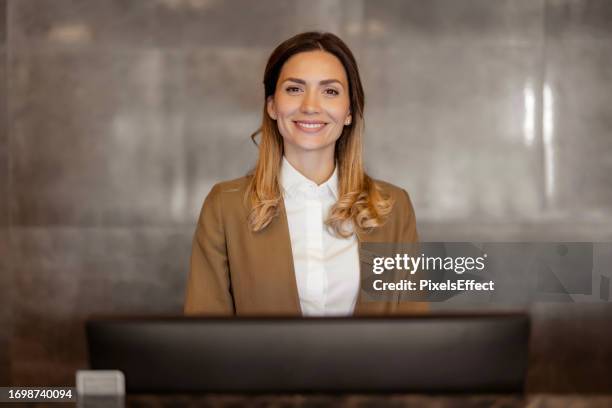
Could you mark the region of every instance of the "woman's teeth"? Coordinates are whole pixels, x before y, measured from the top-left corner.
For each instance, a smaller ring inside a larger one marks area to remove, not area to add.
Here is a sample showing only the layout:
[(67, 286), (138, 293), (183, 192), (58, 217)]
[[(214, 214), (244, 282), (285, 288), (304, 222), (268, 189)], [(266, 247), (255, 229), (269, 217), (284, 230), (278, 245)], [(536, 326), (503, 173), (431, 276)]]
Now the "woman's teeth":
[(296, 122), (296, 124), (300, 127), (307, 129), (318, 129), (322, 128), (325, 124), (326, 123), (310, 123), (300, 122)]

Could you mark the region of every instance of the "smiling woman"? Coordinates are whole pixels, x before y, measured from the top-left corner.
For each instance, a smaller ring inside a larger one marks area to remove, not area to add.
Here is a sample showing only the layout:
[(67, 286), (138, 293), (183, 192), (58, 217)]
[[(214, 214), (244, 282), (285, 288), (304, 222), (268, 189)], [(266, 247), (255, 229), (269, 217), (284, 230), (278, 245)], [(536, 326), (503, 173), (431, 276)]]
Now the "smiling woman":
[(270, 56), (264, 74), (265, 98), (261, 128), (252, 136), (259, 149), (258, 161), (252, 172), (241, 178), (216, 184), (204, 201), (193, 241), (191, 263), (184, 313), (193, 314), (252, 315), (298, 315), (309, 316), (381, 314), (427, 310), (425, 303), (392, 301), (367, 302), (360, 295), (360, 244), (364, 242), (409, 243), (418, 241), (414, 211), (406, 191), (389, 183), (372, 179), (364, 172), (362, 151), (364, 95), (357, 64), (349, 48), (336, 36), (330, 33), (308, 32), (293, 37), (280, 44)]

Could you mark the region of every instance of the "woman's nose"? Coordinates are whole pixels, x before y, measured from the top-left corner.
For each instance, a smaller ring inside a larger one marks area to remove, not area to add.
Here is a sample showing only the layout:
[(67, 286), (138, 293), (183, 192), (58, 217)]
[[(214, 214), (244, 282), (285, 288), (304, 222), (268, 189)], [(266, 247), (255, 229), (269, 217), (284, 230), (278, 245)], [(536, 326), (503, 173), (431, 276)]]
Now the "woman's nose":
[(316, 92), (306, 92), (302, 101), (301, 110), (304, 113), (318, 113), (320, 108), (319, 105), (319, 101)]

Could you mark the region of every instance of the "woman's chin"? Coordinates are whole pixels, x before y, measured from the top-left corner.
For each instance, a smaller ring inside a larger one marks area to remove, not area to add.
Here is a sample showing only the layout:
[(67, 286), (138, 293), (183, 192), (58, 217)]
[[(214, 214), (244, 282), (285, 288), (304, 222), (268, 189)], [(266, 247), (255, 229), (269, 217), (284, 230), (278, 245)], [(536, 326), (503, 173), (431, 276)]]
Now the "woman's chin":
[(300, 150), (309, 151), (324, 150), (329, 147), (334, 145), (326, 142), (327, 141), (315, 140), (301, 140), (294, 145)]

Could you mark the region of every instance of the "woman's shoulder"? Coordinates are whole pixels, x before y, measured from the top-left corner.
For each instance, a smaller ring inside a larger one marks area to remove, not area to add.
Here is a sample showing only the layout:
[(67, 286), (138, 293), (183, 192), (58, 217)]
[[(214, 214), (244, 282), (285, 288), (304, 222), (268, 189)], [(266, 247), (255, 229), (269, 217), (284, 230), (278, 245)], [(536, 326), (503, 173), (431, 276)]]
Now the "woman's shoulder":
[(252, 177), (248, 175), (233, 179), (217, 182), (212, 188), (209, 194), (210, 195), (241, 192), (245, 192), (251, 178)]
[(252, 176), (248, 175), (229, 180), (220, 181), (213, 185), (208, 194), (208, 198), (213, 198), (217, 199), (222, 196), (238, 196), (240, 195), (235, 193), (244, 193), (248, 186)]
[(236, 205), (242, 206), (244, 200), (245, 192), (248, 186), (251, 176), (246, 176), (218, 182), (212, 186), (204, 201), (203, 208), (210, 207), (221, 208), (229, 210)]
[(403, 188), (389, 182), (376, 179), (371, 180), (378, 186), (380, 191), (390, 196), (395, 199), (408, 196), (408, 192)]
[(394, 206), (398, 207), (404, 212), (414, 212), (409, 193), (403, 188), (386, 181), (381, 180), (373, 179), (373, 182), (378, 186), (380, 191), (385, 195), (389, 196), (394, 202)]

